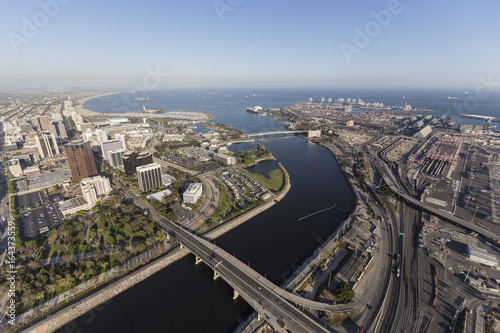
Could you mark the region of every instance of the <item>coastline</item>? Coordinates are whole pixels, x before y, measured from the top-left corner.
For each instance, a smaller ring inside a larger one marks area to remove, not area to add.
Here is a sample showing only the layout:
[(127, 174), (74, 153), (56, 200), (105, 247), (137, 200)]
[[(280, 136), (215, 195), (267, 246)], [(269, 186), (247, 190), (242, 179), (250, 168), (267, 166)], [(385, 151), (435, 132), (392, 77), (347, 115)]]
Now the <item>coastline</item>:
[(104, 114), (102, 113), (97, 112), (84, 108), (83, 106), (87, 101), (95, 98), (107, 96), (115, 94), (125, 92), (123, 91), (112, 91), (114, 92), (109, 92), (96, 95), (94, 95), (81, 99), (77, 100), (74, 105), (75, 110), (79, 115), (86, 116), (100, 116)]

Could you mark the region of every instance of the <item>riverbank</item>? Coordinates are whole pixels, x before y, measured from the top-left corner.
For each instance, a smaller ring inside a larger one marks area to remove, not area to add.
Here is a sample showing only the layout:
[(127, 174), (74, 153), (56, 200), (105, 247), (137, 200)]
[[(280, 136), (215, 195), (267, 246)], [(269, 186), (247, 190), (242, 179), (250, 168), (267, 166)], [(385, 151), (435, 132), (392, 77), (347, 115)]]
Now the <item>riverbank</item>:
[(278, 162), (278, 166), (283, 173), (285, 179), (285, 183), (281, 191), (275, 196), (267, 202), (231, 220), (212, 230), (207, 232), (205, 236), (211, 239), (217, 238), (225, 233), (238, 226), (273, 206), (284, 198), (290, 189), (291, 188), (291, 184), (289, 175), (286, 169)]
[(31, 333), (50, 333), (61, 327), (67, 325), (65, 330), (74, 332), (78, 331), (78, 326), (71, 324), (72, 321), (102, 304), (106, 302), (111, 301), (113, 297), (141, 282), (169, 265), (182, 258), (190, 252), (186, 249), (177, 248), (168, 255), (149, 264), (133, 273), (102, 289), (86, 297), (73, 305), (54, 314), (49, 318), (23, 331)]
[[(67, 330), (75, 331), (79, 328), (70, 323), (85, 313), (110, 300), (115, 296), (141, 282), (166, 267), (190, 253), (187, 249), (181, 249), (177, 248), (169, 254), (148, 264), (144, 267), (122, 278), (99, 291), (91, 294), (73, 305), (54, 314), (49, 318), (23, 331), (33, 333), (44, 332), (52, 332), (61, 327), (67, 324)], [(210, 239), (216, 238), (231, 230), (271, 207), (284, 198), (290, 189), (291, 185), (289, 175), (286, 169), (278, 162), (278, 166), (285, 176), (285, 184), (282, 190), (268, 202), (206, 233), (204, 236)]]

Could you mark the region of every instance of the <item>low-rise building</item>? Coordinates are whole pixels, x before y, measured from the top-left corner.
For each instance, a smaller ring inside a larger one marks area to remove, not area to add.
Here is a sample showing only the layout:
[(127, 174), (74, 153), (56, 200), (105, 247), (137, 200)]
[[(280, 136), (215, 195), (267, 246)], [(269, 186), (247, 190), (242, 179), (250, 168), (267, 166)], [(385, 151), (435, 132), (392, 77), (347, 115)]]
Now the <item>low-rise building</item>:
[(161, 201), (166, 197), (170, 196), (172, 192), (170, 190), (166, 189), (161, 191), (160, 191), (147, 196), (147, 199), (150, 200), (154, 200)]
[(163, 174), (162, 177), (162, 182), (164, 186), (169, 186), (173, 184), (176, 180), (176, 178), (168, 174)]
[(15, 158), (13, 158), (8, 160), (9, 169), (10, 171), (14, 177), (18, 177), (23, 174), (23, 171), (19, 160)]
[(485, 249), (477, 247), (471, 246), (467, 246), (468, 252), (468, 259), (491, 267), (497, 267), (498, 263), (497, 259), (495, 255), (491, 254)]
[(214, 160), (217, 162), (222, 164), (226, 166), (236, 164), (236, 160), (234, 156), (229, 155), (220, 153), (216, 153), (218, 154), (214, 154)]
[(192, 204), (196, 204), (200, 197), (201, 197), (203, 188), (201, 183), (191, 183), (187, 189), (183, 194), (183, 199), (184, 203)]
[(427, 125), (419, 131), (412, 136), (419, 138), (424, 138), (428, 136), (432, 131), (432, 128), (428, 125)]
[(28, 176), (35, 175), (40, 173), (40, 170), (38, 166), (36, 165), (32, 166), (30, 166), (26, 167), (23, 171), (24, 175)]
[(179, 141), (183, 141), (185, 139), (185, 135), (183, 134), (165, 134), (163, 138), (163, 142)]

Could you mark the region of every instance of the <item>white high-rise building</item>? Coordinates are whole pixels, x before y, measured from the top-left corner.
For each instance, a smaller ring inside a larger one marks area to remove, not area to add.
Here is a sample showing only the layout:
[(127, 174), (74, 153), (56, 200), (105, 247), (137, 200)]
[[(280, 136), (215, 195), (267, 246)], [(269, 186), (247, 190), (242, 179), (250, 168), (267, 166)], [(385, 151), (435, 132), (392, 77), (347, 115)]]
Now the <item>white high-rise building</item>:
[(109, 140), (108, 137), (107, 132), (101, 129), (96, 129), (95, 132), (97, 139), (98, 142), (101, 143), (105, 142)]
[(82, 191), (82, 195), (88, 204), (94, 205), (97, 201), (97, 195), (95, 187), (93, 182), (91, 178), (85, 178), (81, 180), (80, 184)]
[(136, 167), (136, 174), (138, 181), (139, 189), (144, 192), (156, 187), (161, 187), (162, 183), (161, 167), (159, 163), (152, 163)]
[(117, 150), (112, 150), (108, 152), (108, 159), (111, 166), (116, 168), (117, 167), (122, 167), (123, 165), (123, 156), (126, 151), (125, 149), (115, 149)]
[(125, 134), (115, 134), (115, 140), (119, 140), (122, 144), (122, 148), (125, 149), (127, 149), (126, 136)]
[(86, 201), (90, 204), (94, 205), (98, 200), (99, 196), (103, 195), (107, 195), (111, 190), (110, 182), (108, 178), (101, 176), (91, 177), (85, 178), (81, 180), (80, 185), (82, 190), (82, 194)]
[(36, 144), (42, 158), (52, 157), (61, 153), (59, 149), (55, 135), (47, 131), (43, 131), (39, 133), (39, 134), (35, 136)]

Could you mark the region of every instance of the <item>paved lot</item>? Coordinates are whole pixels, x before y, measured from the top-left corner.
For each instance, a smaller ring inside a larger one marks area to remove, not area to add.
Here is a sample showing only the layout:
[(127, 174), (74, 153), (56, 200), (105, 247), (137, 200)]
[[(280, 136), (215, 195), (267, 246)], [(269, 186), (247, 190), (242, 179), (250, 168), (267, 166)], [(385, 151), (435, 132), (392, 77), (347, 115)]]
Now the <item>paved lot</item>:
[(24, 240), (31, 240), (52, 229), (62, 224), (64, 220), (56, 202), (58, 202), (63, 196), (59, 194), (51, 196), (49, 201), (42, 190), (37, 192), (31, 193), (18, 196), (18, 205), (20, 208), (20, 212), (18, 216), (18, 221), (20, 229), (20, 237)]
[(49, 207), (46, 206), (32, 210), (26, 212), (19, 215), (18, 219), (20, 226), (20, 235), (21, 239), (25, 240), (29, 240), (35, 238), (44, 233), (60, 225), (62, 222), (60, 215), (52, 203)]
[(41, 207), (46, 201), (46, 197), (43, 191), (37, 191), (39, 192), (34, 192), (17, 196), (18, 208), (19, 206), (21, 210), (26, 209), (33, 209)]

